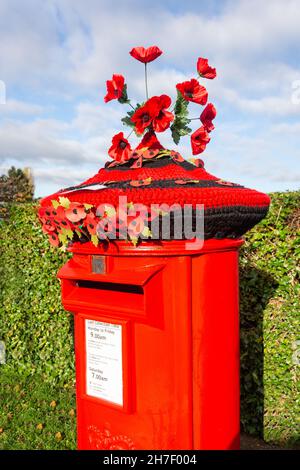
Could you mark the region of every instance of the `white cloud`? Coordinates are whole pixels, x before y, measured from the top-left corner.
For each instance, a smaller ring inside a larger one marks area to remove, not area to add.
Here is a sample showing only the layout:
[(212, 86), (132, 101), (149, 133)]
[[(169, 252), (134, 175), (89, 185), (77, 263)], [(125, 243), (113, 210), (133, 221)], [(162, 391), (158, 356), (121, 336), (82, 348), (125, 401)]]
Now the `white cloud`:
[[(289, 171), (290, 163), (299, 157), (297, 137), (299, 123), (273, 122), (283, 118), (296, 119), (299, 115), (300, 106), (292, 104), (292, 81), (300, 78), (300, 68), (291, 56), (296, 53), (300, 38), (298, 0), (263, 2), (259, 0), (248, 0), (218, 2), (218, 13), (208, 15), (204, 2), (190, 2), (178, 12), (172, 11), (172, 4), (157, 1), (118, 0), (113, 3), (107, 0), (26, 0), (2, 0), (0, 7), (0, 36), (1, 46), (0, 69), (7, 87), (8, 102), (0, 108), (2, 120), (0, 124), (0, 159), (6, 167), (14, 163), (34, 167), (40, 193), (77, 182), (96, 171), (106, 158), (112, 135), (121, 130), (127, 130), (119, 123), (127, 108), (116, 103), (104, 105), (105, 81), (115, 72), (123, 73), (128, 82), (129, 93), (134, 102), (144, 99), (144, 85), (143, 66), (128, 55), (132, 46), (158, 44), (165, 52), (156, 62), (149, 65), (149, 87), (152, 94), (168, 93), (175, 98), (175, 84), (195, 74), (196, 59), (200, 55), (208, 58), (218, 71), (218, 79), (204, 83), (209, 92), (211, 101), (216, 102), (218, 109), (215, 132), (204, 156), (208, 169), (230, 179), (241, 178), (255, 187), (256, 180), (267, 188), (270, 181), (298, 181), (298, 171)], [(182, 140), (179, 150), (186, 155), (190, 155), (189, 139)], [(286, 148), (282, 137), (285, 133), (290, 135), (287, 151), (288, 159), (279, 161)], [(170, 135), (158, 136), (166, 146), (171, 144)], [(52, 118), (44, 118), (50, 110)]]
[(8, 99), (0, 108), (0, 118), (4, 115), (15, 114), (20, 114), (31, 115), (35, 116), (44, 112), (44, 107), (40, 105), (29, 103), (22, 101), (12, 99)]

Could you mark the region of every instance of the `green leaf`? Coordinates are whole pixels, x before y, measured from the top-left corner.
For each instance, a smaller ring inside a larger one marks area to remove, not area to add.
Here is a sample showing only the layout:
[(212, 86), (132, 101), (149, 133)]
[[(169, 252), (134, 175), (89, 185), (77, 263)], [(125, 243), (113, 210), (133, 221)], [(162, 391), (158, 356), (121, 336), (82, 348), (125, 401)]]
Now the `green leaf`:
[(62, 232), (63, 233), (59, 233), (58, 236), (60, 242), (64, 245), (68, 244), (67, 243), (67, 237), (66, 233)]
[(97, 235), (92, 235), (91, 237), (91, 241), (93, 244), (93, 245), (97, 247), (99, 243), (99, 239), (98, 239)]
[(135, 125), (131, 120), (131, 118), (138, 108), (140, 108), (145, 103), (137, 103), (137, 104), (134, 110), (131, 110), (127, 112), (127, 116), (126, 116), (120, 119), (123, 123), (123, 124), (128, 126), (129, 127), (134, 128), (135, 126)]
[(67, 238), (70, 238), (68, 239), (72, 240), (74, 236), (74, 232), (70, 229), (66, 229), (65, 231)]
[[(132, 128), (136, 126), (135, 125), (131, 120), (130, 116), (126, 116), (120, 120), (122, 121), (124, 125), (128, 125), (127, 126)], [(133, 115), (133, 112), (131, 112), (131, 115)], [(128, 112), (127, 114), (129, 114)]]
[(176, 116), (180, 116), (185, 117), (188, 115), (188, 111), (187, 111), (189, 103), (183, 96), (180, 91), (177, 90), (177, 98), (174, 109), (174, 112)]
[(123, 90), (122, 92), (122, 96), (117, 100), (122, 104), (129, 103), (127, 92), (127, 84), (124, 84)]
[(145, 226), (142, 232), (141, 232), (144, 237), (146, 237), (150, 238), (152, 235), (152, 233), (148, 226)]
[(67, 209), (69, 208), (70, 204), (70, 200), (68, 198), (64, 197), (59, 197), (59, 201), (61, 206)]
[(184, 99), (181, 93), (177, 90), (177, 98), (174, 109), (175, 118), (173, 123), (171, 126), (171, 131), (173, 140), (178, 146), (181, 137), (189, 134), (192, 130), (187, 126), (191, 122), (188, 116), (188, 106), (189, 102)]
[(51, 200), (52, 206), (55, 208), (53, 209), (57, 209), (60, 205), (60, 203), (56, 200)]

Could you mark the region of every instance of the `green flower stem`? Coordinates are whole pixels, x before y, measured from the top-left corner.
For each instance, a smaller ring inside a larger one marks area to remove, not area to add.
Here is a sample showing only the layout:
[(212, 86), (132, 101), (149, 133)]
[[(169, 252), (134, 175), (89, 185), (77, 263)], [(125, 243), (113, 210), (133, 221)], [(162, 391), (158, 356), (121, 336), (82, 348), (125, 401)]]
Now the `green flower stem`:
[(147, 63), (145, 63), (145, 80), (146, 94), (146, 98), (148, 101), (148, 90), (147, 75)]
[(126, 139), (128, 140), (131, 135), (134, 131), (134, 127), (128, 135), (127, 135)]

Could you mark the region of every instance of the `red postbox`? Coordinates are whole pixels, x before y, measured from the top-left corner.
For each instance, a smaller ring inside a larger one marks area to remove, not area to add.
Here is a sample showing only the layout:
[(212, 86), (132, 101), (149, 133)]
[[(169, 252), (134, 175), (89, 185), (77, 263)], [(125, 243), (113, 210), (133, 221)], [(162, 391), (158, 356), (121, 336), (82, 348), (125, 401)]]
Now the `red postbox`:
[(207, 240), (201, 250), (186, 250), (184, 241), (165, 242), (158, 247), (148, 243), (137, 248), (121, 242), (111, 246), (108, 251), (78, 245), (73, 248), (73, 258), (57, 273), (62, 283), (62, 301), (65, 308), (75, 314), (75, 335), (78, 435), (78, 449), (237, 449), (239, 445), (239, 329), (238, 306), (238, 250), (242, 240)]
[[(55, 245), (71, 246), (73, 256), (58, 273), (62, 286), (62, 301), (65, 308), (74, 313), (78, 427), (78, 449), (237, 449), (239, 445), (239, 330), (238, 307), (238, 249), (242, 243), (241, 236), (267, 214), (270, 200), (267, 195), (221, 179), (208, 173), (200, 159), (185, 160), (176, 150), (163, 148), (156, 135), (170, 128), (175, 144), (189, 132), (188, 103), (207, 104), (207, 90), (195, 79), (177, 84), (177, 99), (170, 109), (172, 99), (166, 95), (154, 96), (134, 108), (127, 95), (127, 88), (123, 75), (114, 75), (107, 83), (106, 102), (116, 99), (133, 107), (121, 121), (142, 138), (134, 150), (127, 139), (121, 131), (113, 137), (108, 153), (112, 159), (98, 173), (79, 185), (64, 189), (42, 200), (39, 216), (50, 242)], [(209, 143), (216, 111), (212, 103), (208, 103), (199, 116), (201, 123), (191, 136), (192, 154), (199, 155)], [(139, 47), (130, 51), (133, 57), (146, 64), (160, 56), (162, 52), (157, 46), (146, 49)], [(217, 71), (201, 56), (196, 63), (199, 77), (213, 79)], [(168, 235), (159, 224), (169, 216), (171, 223)], [(196, 230), (199, 213), (204, 215), (204, 230)], [(205, 239), (201, 246), (185, 241)], [(192, 236), (185, 230), (189, 220)]]

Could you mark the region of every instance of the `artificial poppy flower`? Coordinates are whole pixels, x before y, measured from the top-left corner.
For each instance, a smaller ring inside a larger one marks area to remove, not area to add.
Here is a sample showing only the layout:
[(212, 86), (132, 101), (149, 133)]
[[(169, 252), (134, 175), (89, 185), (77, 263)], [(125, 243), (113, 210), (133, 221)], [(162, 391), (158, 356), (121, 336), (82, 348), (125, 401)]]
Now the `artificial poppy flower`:
[(174, 116), (172, 112), (168, 111), (167, 110), (168, 106), (169, 108), (171, 104), (171, 98), (167, 95), (162, 95), (159, 97), (153, 97), (156, 98), (157, 105), (159, 112), (157, 116), (153, 119), (153, 127), (154, 131), (158, 132), (162, 132), (166, 130), (170, 125), (170, 123), (174, 120)]
[(188, 178), (186, 179), (175, 180), (175, 183), (181, 185), (189, 184), (194, 183), (199, 183), (199, 180), (195, 180)]
[(152, 179), (150, 176), (149, 178), (142, 180), (134, 180), (130, 181), (130, 185), (134, 187), (146, 186), (151, 184), (152, 180)]
[(114, 99), (118, 99), (121, 98), (123, 93), (125, 81), (124, 76), (115, 74), (112, 76), (112, 80), (108, 80), (106, 83), (107, 89), (107, 93), (105, 97), (104, 96), (104, 100), (106, 103)]
[(208, 97), (208, 93), (205, 87), (204, 87), (195, 79), (191, 79), (190, 81), (186, 81), (176, 85), (177, 90), (180, 92), (185, 100), (197, 103), (198, 104), (205, 105), (207, 101)]
[(59, 206), (55, 208), (54, 207), (50, 207), (52, 208), (47, 210), (50, 210), (51, 216), (54, 219), (64, 219), (65, 217), (65, 208), (63, 206)]
[(116, 239), (116, 222), (115, 217), (111, 217), (107, 216), (102, 219), (97, 223), (96, 232), (98, 238), (103, 240), (108, 238), (112, 239)]
[(180, 153), (173, 150), (171, 150), (170, 155), (171, 158), (176, 162), (180, 163), (184, 162), (184, 159)]
[(144, 130), (152, 124), (154, 118), (159, 114), (156, 97), (152, 97), (142, 106), (138, 108), (135, 112), (131, 117), (131, 121), (135, 124), (135, 129), (138, 134), (143, 134)]
[(162, 54), (162, 51), (156, 46), (152, 46), (147, 48), (141, 47), (137, 47), (133, 48), (130, 52), (130, 55), (140, 62), (145, 63), (145, 64), (153, 61), (157, 58)]
[(166, 109), (171, 103), (171, 99), (166, 95), (159, 96), (155, 96), (149, 99), (144, 105), (137, 109), (131, 118), (131, 120), (135, 125), (135, 129), (138, 134), (142, 134), (146, 128), (152, 125), (154, 131), (159, 132), (166, 130), (169, 126), (171, 121), (174, 119), (174, 115)]
[(60, 242), (57, 234), (55, 233), (51, 233), (50, 235), (49, 233), (48, 239), (49, 237), (49, 242), (54, 246), (59, 246)]
[(203, 160), (202, 160), (198, 158), (193, 158), (188, 160), (194, 165), (199, 168), (204, 168), (204, 164)]
[(130, 168), (141, 168), (143, 159), (151, 159), (155, 157), (164, 147), (160, 143), (157, 138), (155, 133), (151, 130), (146, 133), (140, 143), (132, 153), (132, 157), (136, 159), (135, 163)]
[[(51, 210), (48, 209), (50, 208), (40, 207), (38, 211), (38, 216), (40, 220), (49, 218), (51, 215)], [(47, 211), (47, 215), (46, 213)]]
[(205, 108), (201, 114), (200, 117), (200, 119), (203, 125), (208, 132), (211, 132), (214, 128), (212, 121), (216, 116), (217, 112), (216, 113), (216, 109), (212, 103), (209, 103)]
[(138, 150), (144, 148), (148, 148), (154, 150), (159, 149), (159, 150), (164, 148), (158, 140), (155, 133), (152, 131), (148, 131), (143, 137), (143, 138), (140, 143), (136, 148)]
[(42, 231), (47, 234), (49, 234), (55, 231), (56, 229), (56, 227), (50, 219), (46, 220), (42, 220)]
[(191, 142), (193, 156), (203, 152), (205, 150), (207, 143), (209, 143), (210, 139), (209, 135), (204, 126), (202, 126), (194, 132), (191, 136)]
[(138, 238), (142, 233), (145, 227), (145, 222), (144, 218), (140, 215), (139, 216), (129, 217), (128, 220), (128, 226), (127, 231), (130, 238)]
[(96, 233), (97, 226), (98, 220), (93, 213), (89, 213), (84, 220), (84, 225), (87, 229), (88, 231), (91, 235), (95, 235)]
[[(69, 230), (73, 230), (74, 226), (74, 224), (71, 224), (69, 220), (65, 218), (63, 219), (59, 219), (56, 224), (57, 224), (58, 231), (61, 231), (62, 229)], [(54, 221), (55, 223), (55, 220)]]
[(78, 222), (82, 220), (86, 217), (86, 213), (84, 205), (79, 203), (73, 202), (72, 202), (69, 207), (70, 208), (66, 209), (65, 214), (66, 218), (71, 222), (74, 223)]
[(197, 70), (200, 76), (204, 78), (210, 79), (214, 79), (216, 76), (216, 69), (208, 65), (208, 59), (202, 58), (198, 58), (197, 65)]
[(120, 132), (113, 137), (111, 146), (109, 149), (108, 154), (117, 162), (121, 162), (121, 163), (125, 162), (130, 159), (131, 154), (132, 150), (130, 144), (126, 138), (124, 136), (123, 132)]

